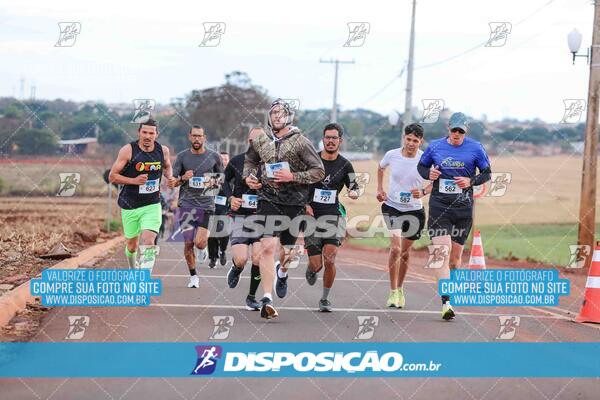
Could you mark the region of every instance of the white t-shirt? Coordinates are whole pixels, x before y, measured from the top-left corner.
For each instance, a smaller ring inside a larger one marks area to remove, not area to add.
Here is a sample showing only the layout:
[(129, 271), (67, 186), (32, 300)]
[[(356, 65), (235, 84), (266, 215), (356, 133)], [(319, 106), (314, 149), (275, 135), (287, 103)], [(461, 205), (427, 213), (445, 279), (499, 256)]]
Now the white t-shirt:
[(409, 211), (422, 209), (423, 205), (421, 199), (414, 198), (411, 193), (411, 189), (417, 188), (422, 190), (424, 179), (418, 174), (417, 165), (423, 153), (420, 149), (414, 158), (407, 158), (402, 155), (402, 148), (397, 148), (387, 152), (379, 164), (381, 168), (390, 167), (389, 184), (387, 194), (388, 199), (384, 202), (389, 206), (395, 208), (400, 211)]

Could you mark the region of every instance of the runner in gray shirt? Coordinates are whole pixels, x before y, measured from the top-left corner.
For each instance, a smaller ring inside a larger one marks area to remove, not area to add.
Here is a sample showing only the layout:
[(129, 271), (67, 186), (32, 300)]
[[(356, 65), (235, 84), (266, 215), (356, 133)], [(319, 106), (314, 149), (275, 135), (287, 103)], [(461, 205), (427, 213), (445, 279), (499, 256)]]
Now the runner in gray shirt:
[(208, 255), (206, 250), (209, 233), (209, 226), (210, 216), (214, 214), (215, 204), (214, 196), (218, 194), (221, 183), (224, 178), (222, 161), (218, 153), (208, 149), (204, 146), (206, 138), (203, 128), (198, 125), (193, 125), (188, 136), (191, 143), (191, 148), (178, 153), (173, 168), (173, 175), (176, 179), (174, 186), (180, 186), (178, 205), (179, 228), (182, 232), (184, 241), (184, 255), (191, 275), (188, 287), (199, 287), (199, 279), (196, 273), (196, 261), (194, 246), (200, 250), (199, 263), (205, 262)]

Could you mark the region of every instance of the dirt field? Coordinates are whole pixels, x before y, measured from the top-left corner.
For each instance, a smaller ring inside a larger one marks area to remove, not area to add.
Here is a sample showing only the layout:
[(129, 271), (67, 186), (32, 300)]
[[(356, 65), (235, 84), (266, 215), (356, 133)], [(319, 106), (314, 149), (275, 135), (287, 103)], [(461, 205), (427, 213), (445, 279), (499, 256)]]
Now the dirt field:
[[(38, 274), (42, 270), (53, 265), (58, 261), (41, 259), (40, 256), (46, 253), (56, 245), (62, 243), (69, 251), (76, 252), (118, 234), (119, 233), (106, 231), (107, 208), (105, 199), (67, 197), (0, 197), (0, 284), (7, 285), (0, 288), (0, 294), (11, 286), (15, 286)], [(118, 215), (114, 208), (113, 219)]]
[[(515, 224), (568, 223), (578, 222), (582, 159), (579, 155), (568, 156), (564, 155), (551, 157), (515, 157), (507, 155), (500, 157), (491, 158), (493, 172), (508, 172), (513, 175), (504, 197), (484, 197), (476, 202), (475, 223), (482, 225)], [(347, 198), (341, 200), (348, 210), (350, 216), (362, 214), (374, 216), (380, 213), (380, 205), (375, 198), (376, 193), (377, 161), (353, 162), (356, 172), (369, 172), (371, 177), (364, 196), (355, 202)], [(384, 187), (387, 187), (388, 171), (384, 180)], [(599, 179), (597, 193), (600, 197), (600, 179)]]
[(88, 160), (77, 158), (56, 158), (40, 159), (38, 163), (30, 162), (36, 160), (18, 160), (0, 159), (1, 166), (0, 171), (0, 194), (24, 196), (28, 197), (46, 195), (55, 196), (60, 188), (60, 174), (69, 174), (74, 173), (79, 174), (80, 179), (74, 194), (76, 196), (95, 196), (106, 195), (106, 185), (102, 177), (103, 172), (110, 167), (110, 162), (99, 160)]

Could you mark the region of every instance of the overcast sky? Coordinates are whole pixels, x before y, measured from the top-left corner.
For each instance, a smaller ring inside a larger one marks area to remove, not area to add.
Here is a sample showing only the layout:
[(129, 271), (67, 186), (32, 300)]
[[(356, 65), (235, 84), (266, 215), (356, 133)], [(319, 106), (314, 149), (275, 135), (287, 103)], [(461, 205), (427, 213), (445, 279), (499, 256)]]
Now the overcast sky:
[[(357, 64), (340, 66), (338, 102), (343, 110), (361, 107), (388, 114), (391, 109), (404, 110), (405, 75), (395, 79), (407, 61), (411, 1), (258, 1), (222, 1), (202, 2), (180, 1), (135, 2), (106, 0), (94, 2), (57, 0), (47, 1), (0, 1), (0, 96), (19, 95), (19, 78), (26, 78), (25, 91), (28, 96), (30, 85), (35, 83), (38, 98), (130, 102), (135, 98), (153, 98), (162, 103), (193, 90), (223, 84), (225, 73), (235, 70), (246, 71), (255, 83), (267, 89), (272, 96), (300, 99), (300, 108), (332, 107), (333, 65), (319, 63), (319, 59), (355, 60)], [(566, 41), (567, 34), (575, 27), (583, 34), (582, 50), (590, 45), (593, 11), (590, 0), (538, 0), (470, 1), (420, 0), (417, 4), (416, 42), (413, 104), (420, 104), (422, 99), (444, 99), (447, 108), (461, 110), (478, 118), (485, 114), (492, 120), (506, 117), (539, 118), (556, 123), (564, 116), (563, 99), (587, 98), (588, 67), (582, 58), (573, 67)], [(490, 38), (489, 22), (509, 22), (513, 26), (504, 46), (474, 48)], [(55, 47), (59, 34), (58, 22), (81, 22), (81, 31), (73, 47)], [(204, 37), (203, 22), (225, 22), (226, 29), (217, 47), (198, 47)], [(367, 22), (371, 28), (361, 47), (345, 47), (349, 22)]]

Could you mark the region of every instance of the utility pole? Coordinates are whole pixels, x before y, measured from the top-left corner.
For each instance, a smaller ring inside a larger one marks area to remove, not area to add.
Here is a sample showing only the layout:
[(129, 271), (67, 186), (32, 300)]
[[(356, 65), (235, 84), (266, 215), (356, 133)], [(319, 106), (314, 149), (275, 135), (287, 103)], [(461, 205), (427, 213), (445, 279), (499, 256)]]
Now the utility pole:
[(407, 71), (407, 82), (406, 86), (405, 107), (405, 111), (403, 117), (403, 122), (405, 127), (412, 122), (412, 99), (413, 81), (414, 59), (415, 26), (416, 0), (413, 0), (412, 9), (411, 29), (410, 33), (409, 52)]
[(19, 83), (19, 90), (20, 98), (21, 100), (25, 100), (25, 78), (23, 77), (21, 77)]
[[(588, 89), (587, 114), (584, 144), (582, 178), (580, 201), (578, 239), (578, 245), (589, 245), (592, 253), (594, 248), (596, 193), (596, 185), (598, 133), (598, 113), (600, 90), (600, 1), (595, 1), (594, 6), (594, 19), (591, 52), (589, 83)], [(589, 268), (592, 257), (586, 257), (585, 268)]]
[(338, 74), (339, 64), (354, 64), (355, 62), (354, 60), (348, 61), (343, 61), (336, 59), (332, 59), (328, 60), (320, 60), (320, 63), (330, 63), (335, 65), (334, 74), (334, 81), (333, 98), (333, 102), (331, 114), (331, 122), (337, 122), (337, 94), (338, 78)]

